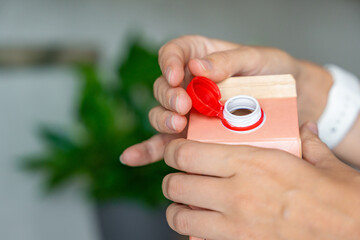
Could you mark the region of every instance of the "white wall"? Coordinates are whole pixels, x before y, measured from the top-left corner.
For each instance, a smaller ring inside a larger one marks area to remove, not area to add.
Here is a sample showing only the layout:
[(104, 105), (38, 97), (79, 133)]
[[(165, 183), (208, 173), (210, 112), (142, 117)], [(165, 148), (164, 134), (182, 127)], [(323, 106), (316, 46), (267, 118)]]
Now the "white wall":
[[(336, 63), (350, 70), (360, 76), (360, 2), (355, 0), (306, 0), (298, 1), (278, 0), (242, 1), (190, 0), (176, 1), (154, 0), (118, 0), (0, 0), (0, 45), (15, 44), (44, 44), (86, 42), (98, 45), (105, 63), (112, 63), (120, 51), (124, 51), (123, 47), (130, 30), (137, 29), (146, 38), (159, 44), (172, 37), (193, 33), (239, 42), (278, 46), (298, 57), (322, 63)], [(15, 163), (19, 156), (39, 150), (41, 146), (34, 134), (34, 127), (41, 122), (50, 122), (64, 125), (71, 121), (71, 107), (75, 85), (73, 76), (65, 69), (29, 70), (0, 70), (0, 239), (26, 239), (30, 240), (49, 239), (93, 239), (97, 237), (91, 210), (91, 204), (83, 200), (77, 187), (51, 197), (45, 198), (39, 194), (39, 177), (25, 175), (17, 169)], [(64, 228), (72, 231), (63, 232)]]
[(46, 197), (41, 186), (41, 176), (33, 173), (25, 173), (20, 170), (20, 162), (25, 156), (39, 152), (42, 148), (36, 133), (41, 123), (48, 123), (64, 127), (71, 122), (72, 103), (74, 99), (77, 86), (74, 74), (69, 68), (40, 68), (36, 69), (8, 70), (0, 70), (0, 239), (19, 240), (44, 240), (83, 239), (96, 240), (98, 235), (96, 221), (92, 208), (92, 204), (81, 195), (82, 185), (70, 186), (65, 190)]
[(209, 0), (185, 0), (181, 1), (161, 0), (45, 0), (0, 0), (0, 44), (13, 43), (61, 43), (74, 41), (96, 43), (103, 50), (105, 57), (111, 59), (116, 56), (123, 43), (130, 29), (137, 29), (150, 39), (160, 43), (172, 37), (184, 34), (195, 33), (237, 42), (252, 43), (276, 46), (285, 49), (298, 57), (312, 60), (320, 63), (331, 62), (337, 63), (360, 75), (360, 69), (358, 65), (360, 58), (360, 13), (360, 2), (355, 0), (304, 0), (300, 1), (292, 0), (229, 0), (225, 1)]

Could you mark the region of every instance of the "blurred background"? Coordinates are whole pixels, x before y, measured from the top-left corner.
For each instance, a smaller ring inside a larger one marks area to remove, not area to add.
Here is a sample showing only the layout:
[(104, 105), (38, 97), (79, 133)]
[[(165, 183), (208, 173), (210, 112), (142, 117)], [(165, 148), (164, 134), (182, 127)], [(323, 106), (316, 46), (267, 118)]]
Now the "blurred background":
[(127, 146), (145, 139), (154, 133), (146, 119), (148, 109), (155, 104), (152, 98), (152, 83), (160, 73), (157, 63), (157, 49), (168, 40), (184, 34), (198, 34), (240, 43), (274, 46), (285, 50), (296, 57), (310, 60), (320, 64), (333, 63), (341, 66), (360, 76), (360, 1), (350, 0), (289, 1), (284, 0), (236, 1), (201, 0), (197, 1), (131, 0), (74, 0), (0, 0), (0, 239), (18, 240), (79, 239), (93, 240), (134, 239), (184, 239), (167, 228), (164, 211), (168, 202), (161, 196), (161, 178), (170, 171), (162, 162), (141, 168), (129, 168), (119, 163), (118, 156)]

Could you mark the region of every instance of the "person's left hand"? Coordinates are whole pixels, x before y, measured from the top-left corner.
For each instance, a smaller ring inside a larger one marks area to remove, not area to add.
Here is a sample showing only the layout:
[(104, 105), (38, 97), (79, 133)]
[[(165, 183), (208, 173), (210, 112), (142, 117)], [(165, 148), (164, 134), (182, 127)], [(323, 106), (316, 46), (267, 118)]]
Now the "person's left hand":
[[(315, 123), (308, 123), (302, 127), (301, 132), (304, 160), (279, 150), (258, 148), (247, 146), (237, 146), (203, 143), (180, 139), (172, 141), (165, 150), (165, 160), (168, 165), (184, 172), (167, 175), (163, 182), (163, 192), (166, 197), (176, 203), (171, 204), (167, 211), (167, 219), (171, 228), (181, 234), (210, 239), (300, 239), (360, 239), (360, 174), (337, 159), (325, 145), (317, 137), (317, 129)], [(187, 205), (196, 206), (192, 209)]]

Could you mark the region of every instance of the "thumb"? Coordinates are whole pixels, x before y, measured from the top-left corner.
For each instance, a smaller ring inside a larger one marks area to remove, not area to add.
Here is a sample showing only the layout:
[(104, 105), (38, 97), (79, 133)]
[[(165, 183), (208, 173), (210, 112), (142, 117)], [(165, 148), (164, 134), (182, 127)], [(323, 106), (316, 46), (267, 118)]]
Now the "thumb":
[(218, 82), (235, 75), (255, 75), (262, 66), (258, 63), (261, 63), (265, 61), (261, 61), (262, 56), (259, 51), (255, 48), (244, 46), (239, 47), (231, 50), (216, 52), (206, 56), (200, 59), (193, 59), (189, 61), (188, 66), (191, 73), (195, 76), (203, 76), (208, 78), (214, 81), (214, 82)]
[(318, 136), (318, 129), (316, 123), (312, 122), (305, 122), (300, 129), (300, 132), (302, 143), (303, 159), (318, 167), (323, 168), (328, 168), (337, 167), (343, 164), (334, 156), (334, 155), (331, 151), (326, 145), (326, 144), (321, 141)]

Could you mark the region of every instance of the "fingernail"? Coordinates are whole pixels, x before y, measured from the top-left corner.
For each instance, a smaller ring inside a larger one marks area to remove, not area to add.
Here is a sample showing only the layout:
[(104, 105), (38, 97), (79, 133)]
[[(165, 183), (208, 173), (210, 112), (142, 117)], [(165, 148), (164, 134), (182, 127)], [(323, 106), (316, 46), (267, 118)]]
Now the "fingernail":
[(167, 68), (165, 72), (165, 76), (168, 82), (171, 83), (172, 70), (170, 66), (168, 67)]
[(180, 99), (179, 101), (180, 97), (181, 96), (177, 96), (176, 99), (175, 104), (175, 108), (178, 113), (179, 113), (180, 105)]
[(127, 165), (125, 161), (125, 156), (127, 155), (123, 153), (123, 154), (120, 155), (119, 159), (122, 164)]
[(170, 104), (171, 108), (176, 109), (174, 110), (178, 111), (177, 108), (177, 103), (178, 99), (177, 101), (178, 96), (172, 96), (170, 99)]
[(308, 122), (306, 126), (310, 131), (316, 135), (318, 135), (318, 128), (316, 123), (312, 122)]
[(203, 69), (204, 71), (208, 71), (212, 69), (212, 63), (208, 60), (204, 59), (200, 60), (199, 59), (197, 60)]
[(170, 129), (175, 131), (176, 130), (175, 125), (175, 120), (173, 116), (171, 116), (167, 118), (165, 122), (166, 126)]

